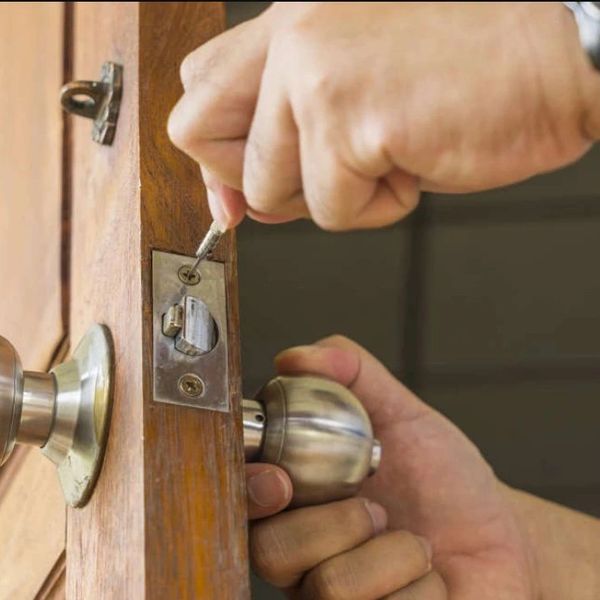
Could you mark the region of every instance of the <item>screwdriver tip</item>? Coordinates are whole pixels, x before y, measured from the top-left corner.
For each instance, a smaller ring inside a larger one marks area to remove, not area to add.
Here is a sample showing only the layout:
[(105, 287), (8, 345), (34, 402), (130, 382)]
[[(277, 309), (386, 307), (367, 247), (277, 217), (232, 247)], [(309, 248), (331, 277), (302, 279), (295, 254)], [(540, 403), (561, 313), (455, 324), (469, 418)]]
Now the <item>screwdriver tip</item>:
[(226, 233), (226, 229), (222, 228), (217, 222), (213, 221), (208, 231), (200, 244), (196, 253), (196, 259), (190, 269), (189, 273), (192, 274), (197, 271), (200, 264), (215, 247), (221, 238)]

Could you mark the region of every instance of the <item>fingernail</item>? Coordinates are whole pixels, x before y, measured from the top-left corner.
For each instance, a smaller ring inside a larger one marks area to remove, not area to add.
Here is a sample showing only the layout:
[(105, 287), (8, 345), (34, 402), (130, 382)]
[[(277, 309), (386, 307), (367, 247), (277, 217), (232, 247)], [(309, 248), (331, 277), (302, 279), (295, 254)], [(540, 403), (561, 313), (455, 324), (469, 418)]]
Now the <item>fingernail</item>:
[(429, 571), (432, 567), (432, 562), (433, 550), (432, 546), (428, 539), (427, 539), (419, 535), (415, 536), (422, 546), (425, 552), (428, 559), (429, 567)]
[(247, 487), (248, 495), (252, 502), (258, 506), (265, 508), (279, 506), (289, 497), (288, 483), (280, 474), (276, 469), (269, 469), (249, 478), (247, 482)]
[(207, 189), (207, 198), (211, 214), (213, 218), (221, 228), (225, 230), (229, 228), (230, 220), (231, 220), (225, 208), (224, 204), (215, 192), (208, 188)]
[(367, 500), (365, 503), (365, 507), (369, 514), (372, 521), (375, 534), (379, 534), (383, 532), (386, 528), (387, 524), (387, 514), (384, 508), (380, 505), (376, 503)]

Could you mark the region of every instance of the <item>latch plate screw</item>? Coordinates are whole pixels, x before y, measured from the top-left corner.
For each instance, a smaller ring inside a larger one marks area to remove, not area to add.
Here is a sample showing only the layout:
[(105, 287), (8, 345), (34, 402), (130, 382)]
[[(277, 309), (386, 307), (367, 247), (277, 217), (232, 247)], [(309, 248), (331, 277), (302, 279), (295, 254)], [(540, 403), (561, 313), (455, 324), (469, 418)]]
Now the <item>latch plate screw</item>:
[(181, 393), (190, 398), (198, 398), (204, 394), (205, 386), (203, 380), (195, 374), (188, 373), (181, 377), (178, 382), (178, 387)]
[(201, 280), (201, 276), (197, 270), (191, 270), (191, 265), (184, 265), (179, 268), (178, 273), (179, 279), (185, 284), (189, 286), (193, 286), (198, 284)]

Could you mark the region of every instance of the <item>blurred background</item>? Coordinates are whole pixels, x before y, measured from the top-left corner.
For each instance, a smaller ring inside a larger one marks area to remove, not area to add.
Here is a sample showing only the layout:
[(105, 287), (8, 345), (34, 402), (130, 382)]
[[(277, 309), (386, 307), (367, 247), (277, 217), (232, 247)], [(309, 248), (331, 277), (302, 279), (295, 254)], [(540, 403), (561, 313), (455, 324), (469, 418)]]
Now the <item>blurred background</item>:
[[(238, 229), (243, 379), (246, 396), (252, 394), (273, 374), (272, 357), (286, 346), (308, 343), (332, 333), (346, 334), (368, 348), (400, 379), (459, 426), (476, 444), (504, 482), (600, 517), (600, 220), (600, 147), (574, 166), (509, 188), (465, 196), (426, 196), (410, 219), (386, 230), (331, 235), (306, 222), (270, 227), (246, 220)], [(229, 27), (256, 16), (270, 4), (262, 2), (228, 2), (227, 6)], [(255, 578), (254, 598), (264, 600), (283, 597)]]

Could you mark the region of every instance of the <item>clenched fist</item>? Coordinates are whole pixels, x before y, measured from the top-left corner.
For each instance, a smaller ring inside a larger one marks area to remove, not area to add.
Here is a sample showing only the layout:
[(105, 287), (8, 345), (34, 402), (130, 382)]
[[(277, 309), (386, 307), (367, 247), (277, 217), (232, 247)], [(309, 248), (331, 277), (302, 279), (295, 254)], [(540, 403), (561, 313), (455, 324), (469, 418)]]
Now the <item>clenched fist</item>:
[(418, 204), (420, 191), (459, 192), (480, 190), (511, 183), (576, 161), (600, 135), (600, 79), (581, 47), (573, 17), (561, 3), (426, 3), (278, 3), (259, 17), (217, 37), (188, 56), (180, 69), (185, 92), (169, 119), (169, 131), (173, 142), (201, 164), (213, 216), (225, 227), (235, 226), (247, 214), (263, 222), (278, 222), (307, 216), (327, 230), (379, 227), (402, 219)]

